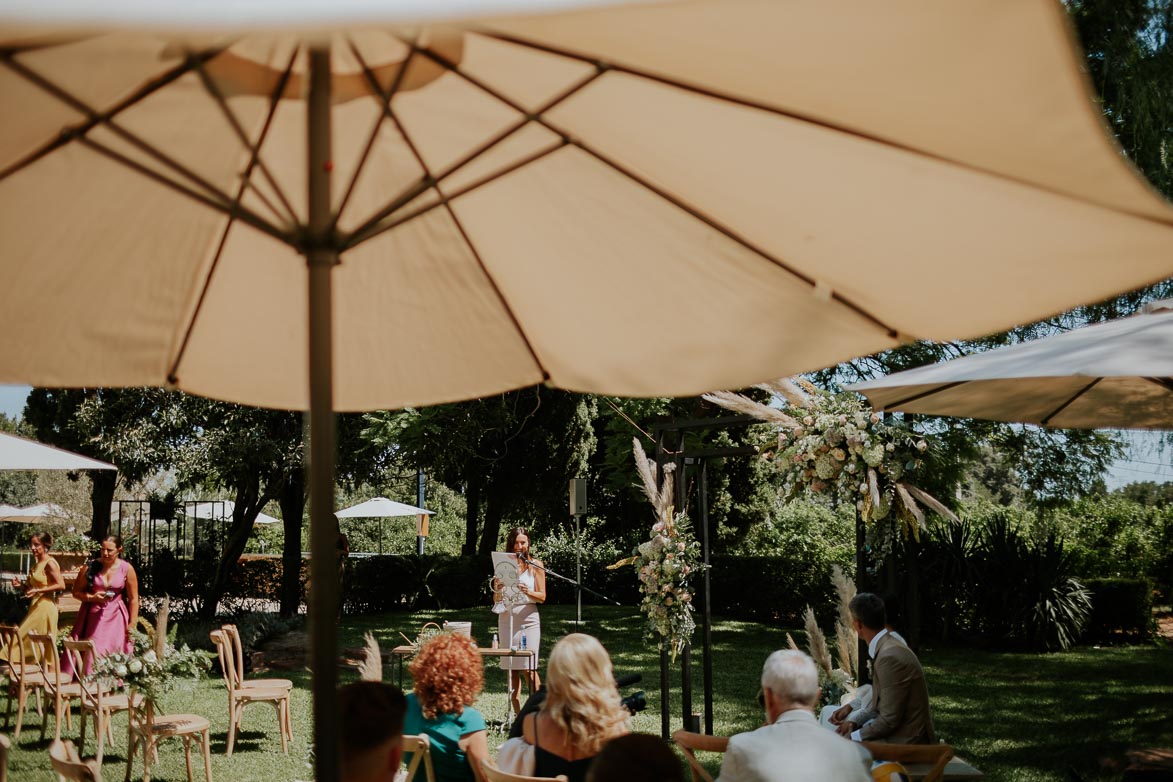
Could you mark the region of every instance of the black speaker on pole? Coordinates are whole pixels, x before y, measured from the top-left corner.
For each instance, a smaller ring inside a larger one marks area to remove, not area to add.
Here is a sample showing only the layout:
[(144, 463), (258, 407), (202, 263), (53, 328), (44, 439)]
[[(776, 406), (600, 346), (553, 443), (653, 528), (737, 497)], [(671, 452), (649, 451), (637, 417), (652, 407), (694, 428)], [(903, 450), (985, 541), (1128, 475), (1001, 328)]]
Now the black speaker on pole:
[(569, 484), (569, 513), (574, 516), (587, 514), (587, 483), (585, 478), (572, 478)]

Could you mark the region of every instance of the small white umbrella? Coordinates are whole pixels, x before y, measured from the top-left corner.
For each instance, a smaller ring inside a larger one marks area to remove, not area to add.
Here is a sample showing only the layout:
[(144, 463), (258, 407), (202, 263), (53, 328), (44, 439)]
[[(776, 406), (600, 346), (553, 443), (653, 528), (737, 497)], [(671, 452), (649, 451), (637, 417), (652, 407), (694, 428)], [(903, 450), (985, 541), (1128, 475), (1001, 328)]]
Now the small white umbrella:
[(31, 440), (6, 433), (0, 433), (0, 470), (117, 470), (114, 465)]
[(69, 515), (58, 505), (51, 503), (42, 503), (24, 508), (17, 508), (10, 506), (0, 506), (0, 521), (6, 521), (34, 523), (47, 519), (65, 520)]
[[(378, 518), (404, 516), (410, 516), (421, 517), (431, 515), (432, 511), (380, 497), (378, 497), (339, 511), (335, 515), (339, 518)], [(383, 554), (382, 537), (382, 526), (380, 523), (379, 554)]]
[(1027, 423), (1062, 428), (1173, 429), (1173, 299), (1149, 304), (1144, 314), (1078, 329), (1054, 336), (895, 374), (847, 387), (866, 395), (877, 409)]
[[(185, 508), (185, 515), (201, 519), (226, 520), (233, 516), (235, 505), (234, 501), (226, 500), (222, 501), (215, 501), (188, 503)], [(256, 524), (278, 524), (282, 521), (263, 512), (257, 515)]]

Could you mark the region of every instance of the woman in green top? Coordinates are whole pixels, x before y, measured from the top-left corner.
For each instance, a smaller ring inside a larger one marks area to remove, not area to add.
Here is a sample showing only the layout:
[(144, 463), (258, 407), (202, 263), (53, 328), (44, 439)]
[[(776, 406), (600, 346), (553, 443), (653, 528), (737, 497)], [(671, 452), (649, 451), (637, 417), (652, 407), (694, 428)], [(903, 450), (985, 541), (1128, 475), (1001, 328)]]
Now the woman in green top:
[(428, 735), (430, 742), (430, 753), (438, 782), (482, 782), (481, 761), (489, 759), (485, 721), (480, 712), (471, 707), (482, 690), (484, 682), (483, 663), (474, 641), (465, 636), (442, 632), (423, 644), (409, 667), (414, 682), (413, 692), (407, 695), (407, 707), (403, 731), (405, 735)]

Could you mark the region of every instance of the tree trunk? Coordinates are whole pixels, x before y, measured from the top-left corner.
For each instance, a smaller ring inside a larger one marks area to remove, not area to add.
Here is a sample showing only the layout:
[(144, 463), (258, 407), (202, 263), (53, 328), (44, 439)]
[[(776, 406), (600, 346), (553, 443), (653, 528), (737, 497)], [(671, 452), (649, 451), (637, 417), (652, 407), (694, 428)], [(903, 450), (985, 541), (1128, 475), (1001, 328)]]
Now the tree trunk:
[(478, 536), (481, 506), (481, 489), (482, 473), (475, 469), (469, 474), (466, 492), (466, 502), (467, 508), (465, 538), (461, 553), (465, 556), (471, 556), (475, 554)]
[(486, 554), (496, 550), (505, 506), (505, 501), (503, 497), (498, 496), (498, 492), (491, 488), (485, 505), (484, 524), (480, 538), (479, 553)]
[(93, 470), (88, 472), (92, 482), (91, 501), (93, 511), (92, 522), (89, 536), (92, 540), (101, 541), (110, 533), (111, 509), (117, 481), (117, 473), (112, 470)]
[(278, 499), (283, 518), (284, 544), (282, 555), (282, 574), (279, 592), (280, 598), (280, 615), (284, 618), (292, 617), (298, 613), (301, 601), (301, 585), (300, 576), (302, 561), (302, 522), (306, 503), (305, 474), (303, 470), (296, 470), (282, 486)]
[(255, 485), (237, 490), (232, 522), (212, 582), (204, 593), (199, 612), (199, 618), (207, 620), (214, 619), (220, 601), (224, 594), (253, 528), (257, 516), (264, 505), (270, 498), (267, 494), (257, 498), (257, 489)]

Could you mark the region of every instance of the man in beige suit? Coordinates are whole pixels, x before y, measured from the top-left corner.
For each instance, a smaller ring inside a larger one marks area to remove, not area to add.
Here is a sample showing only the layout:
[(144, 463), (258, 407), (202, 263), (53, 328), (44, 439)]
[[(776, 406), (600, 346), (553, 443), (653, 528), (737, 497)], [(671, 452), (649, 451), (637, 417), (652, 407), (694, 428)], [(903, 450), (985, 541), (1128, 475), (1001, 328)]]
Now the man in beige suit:
[(879, 741), (903, 744), (931, 744), (936, 742), (923, 670), (915, 654), (900, 640), (885, 629), (886, 617), (884, 601), (873, 593), (860, 593), (848, 604), (855, 629), (868, 644), (873, 668), (873, 696), (869, 707), (853, 714), (851, 705), (843, 706), (831, 716), (831, 721), (841, 735), (860, 741)]

